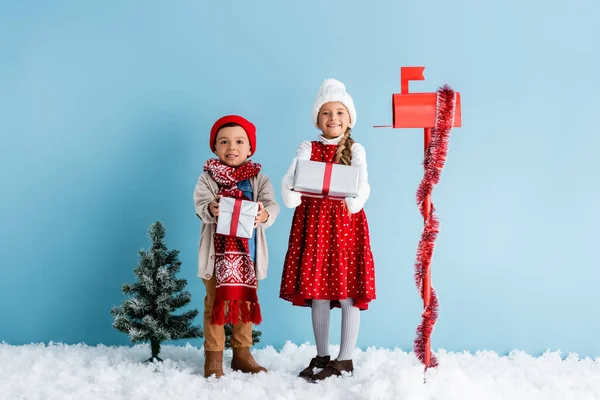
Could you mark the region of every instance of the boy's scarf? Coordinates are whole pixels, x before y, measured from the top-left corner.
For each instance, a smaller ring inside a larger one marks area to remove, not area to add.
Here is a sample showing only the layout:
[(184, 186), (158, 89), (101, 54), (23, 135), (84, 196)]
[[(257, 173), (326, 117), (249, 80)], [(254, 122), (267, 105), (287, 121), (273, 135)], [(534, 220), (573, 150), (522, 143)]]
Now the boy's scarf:
[[(211, 324), (223, 325), (227, 323), (236, 325), (238, 322), (260, 324), (262, 319), (257, 294), (257, 281), (253, 263), (249, 253), (248, 239), (215, 234), (214, 240), (215, 250), (215, 266), (216, 288), (215, 300), (212, 312)], [(219, 194), (224, 197), (243, 198), (243, 192), (237, 188), (237, 183), (258, 175), (262, 165), (249, 161), (236, 168), (225, 165), (217, 159), (209, 159), (204, 166), (204, 170), (209, 172), (219, 186)]]

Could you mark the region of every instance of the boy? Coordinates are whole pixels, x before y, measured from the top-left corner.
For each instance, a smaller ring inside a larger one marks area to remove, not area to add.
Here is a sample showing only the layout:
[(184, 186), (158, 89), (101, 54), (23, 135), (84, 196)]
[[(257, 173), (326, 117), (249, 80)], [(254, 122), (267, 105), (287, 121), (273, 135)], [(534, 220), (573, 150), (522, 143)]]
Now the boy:
[[(248, 373), (255, 373), (268, 371), (254, 360), (249, 350), (252, 345), (252, 323), (260, 324), (261, 318), (257, 294), (257, 281), (266, 278), (268, 265), (268, 252), (265, 231), (275, 220), (279, 212), (279, 206), (276, 201), (273, 187), (269, 179), (260, 172), (261, 165), (248, 160), (256, 151), (256, 127), (242, 116), (227, 115), (214, 122), (210, 135), (210, 148), (218, 158), (209, 159), (204, 166), (204, 171), (199, 178), (194, 191), (194, 201), (197, 216), (202, 220), (199, 251), (199, 275), (206, 287), (206, 295), (204, 303), (204, 343), (205, 357), (204, 372), (206, 378), (213, 374), (218, 378), (223, 375), (222, 363), (225, 340), (224, 323), (229, 322), (233, 324), (231, 343), (233, 350), (232, 369)], [(251, 240), (216, 234), (216, 225), (219, 212), (219, 200), (222, 196), (248, 199), (259, 203), (259, 210), (255, 220), (255, 231)]]

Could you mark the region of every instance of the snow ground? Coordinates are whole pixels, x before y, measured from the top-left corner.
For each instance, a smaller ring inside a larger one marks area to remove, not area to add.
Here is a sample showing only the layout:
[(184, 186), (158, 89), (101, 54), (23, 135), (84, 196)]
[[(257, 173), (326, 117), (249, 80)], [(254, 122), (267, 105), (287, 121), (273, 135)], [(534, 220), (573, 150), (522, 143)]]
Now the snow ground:
[[(140, 363), (149, 357), (149, 346), (120, 347), (50, 344), (37, 344), (16, 346), (0, 343), (0, 399), (13, 400), (28, 399), (44, 400), (157, 399), (208, 399), (212, 400), (231, 399), (241, 400), (264, 399), (370, 399), (487, 400), (504, 399), (583, 400), (600, 399), (600, 359), (580, 359), (574, 354), (563, 358), (559, 352), (548, 352), (538, 357), (515, 351), (507, 356), (498, 356), (495, 352), (459, 353), (439, 352), (440, 367), (427, 373), (427, 383), (423, 383), (423, 369), (413, 354), (399, 350), (380, 349), (354, 350), (355, 375), (332, 379), (316, 384), (308, 383), (295, 376), (315, 354), (315, 346), (288, 343), (279, 351), (269, 347), (252, 351), (258, 362), (270, 370), (267, 374), (249, 375), (230, 371), (231, 350), (225, 353), (225, 377), (219, 380), (203, 377), (203, 353), (201, 348), (190, 346), (164, 346), (160, 356), (166, 361), (160, 365)], [(332, 354), (336, 354), (340, 346), (331, 346)]]

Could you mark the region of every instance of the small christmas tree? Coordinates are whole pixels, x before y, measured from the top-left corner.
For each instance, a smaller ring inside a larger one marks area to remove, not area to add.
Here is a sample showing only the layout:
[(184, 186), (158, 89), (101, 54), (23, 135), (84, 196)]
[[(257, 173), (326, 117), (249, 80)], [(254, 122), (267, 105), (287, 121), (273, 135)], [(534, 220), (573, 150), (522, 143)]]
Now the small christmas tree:
[(190, 292), (183, 290), (187, 284), (186, 279), (176, 279), (175, 274), (179, 271), (181, 263), (178, 259), (179, 250), (168, 251), (163, 241), (165, 235), (165, 231), (162, 224), (157, 221), (149, 228), (149, 234), (153, 244), (148, 252), (141, 250), (138, 266), (133, 270), (138, 282), (131, 284), (123, 284), (122, 293), (132, 296), (125, 300), (121, 306), (111, 308), (111, 313), (114, 318), (113, 327), (118, 330), (129, 335), (132, 343), (150, 341), (151, 351), (152, 356), (147, 361), (162, 361), (158, 356), (160, 352), (161, 343), (168, 340), (187, 339), (203, 337), (202, 328), (192, 325), (193, 320), (198, 314), (198, 310), (194, 309), (175, 316), (173, 311), (189, 304), (191, 300)]
[[(224, 325), (225, 337), (225, 348), (227, 349), (231, 348), (231, 343), (230, 343), (232, 336), (232, 325), (230, 324), (226, 324)], [(260, 341), (260, 336), (263, 334), (259, 331), (255, 330), (252, 331), (252, 335), (253, 345), (254, 345)]]

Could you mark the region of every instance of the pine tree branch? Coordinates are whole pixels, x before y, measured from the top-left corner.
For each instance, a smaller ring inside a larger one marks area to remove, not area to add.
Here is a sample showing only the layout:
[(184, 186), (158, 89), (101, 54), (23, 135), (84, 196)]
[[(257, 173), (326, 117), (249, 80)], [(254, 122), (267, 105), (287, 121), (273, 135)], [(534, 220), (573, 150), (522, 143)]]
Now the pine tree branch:
[(191, 302), (191, 294), (187, 291), (181, 293), (170, 299), (170, 303), (171, 309), (176, 310), (180, 308), (185, 306)]
[[(179, 250), (171, 250), (166, 257), (165, 262), (166, 260), (166, 264), (171, 265), (171, 268), (175, 268), (180, 267), (181, 263), (178, 259), (179, 254), (180, 254)], [(175, 269), (174, 272), (178, 272)]]
[(122, 292), (127, 295), (131, 295), (133, 296), (137, 295), (144, 298), (149, 297), (151, 297), (150, 293), (139, 283), (135, 283), (133, 284), (124, 284), (122, 288)]
[(151, 305), (144, 298), (140, 297), (136, 297), (125, 300), (122, 306), (122, 312), (131, 318), (142, 319), (151, 309)]
[(151, 332), (151, 337), (160, 341), (170, 340), (171, 338), (169, 330), (164, 327), (153, 317), (147, 314), (141, 321), (145, 329)]
[(181, 326), (186, 325), (192, 322), (193, 320), (199, 313), (197, 309), (192, 309), (194, 310), (189, 310), (180, 315), (173, 315), (169, 316), (169, 322), (177, 326)]
[(176, 279), (175, 281), (174, 292), (181, 292), (187, 285), (187, 280), (183, 279)]
[(203, 338), (204, 334), (202, 328), (201, 328), (197, 326), (191, 326), (186, 329), (177, 333), (178, 334), (173, 336), (173, 339), (188, 339)]

